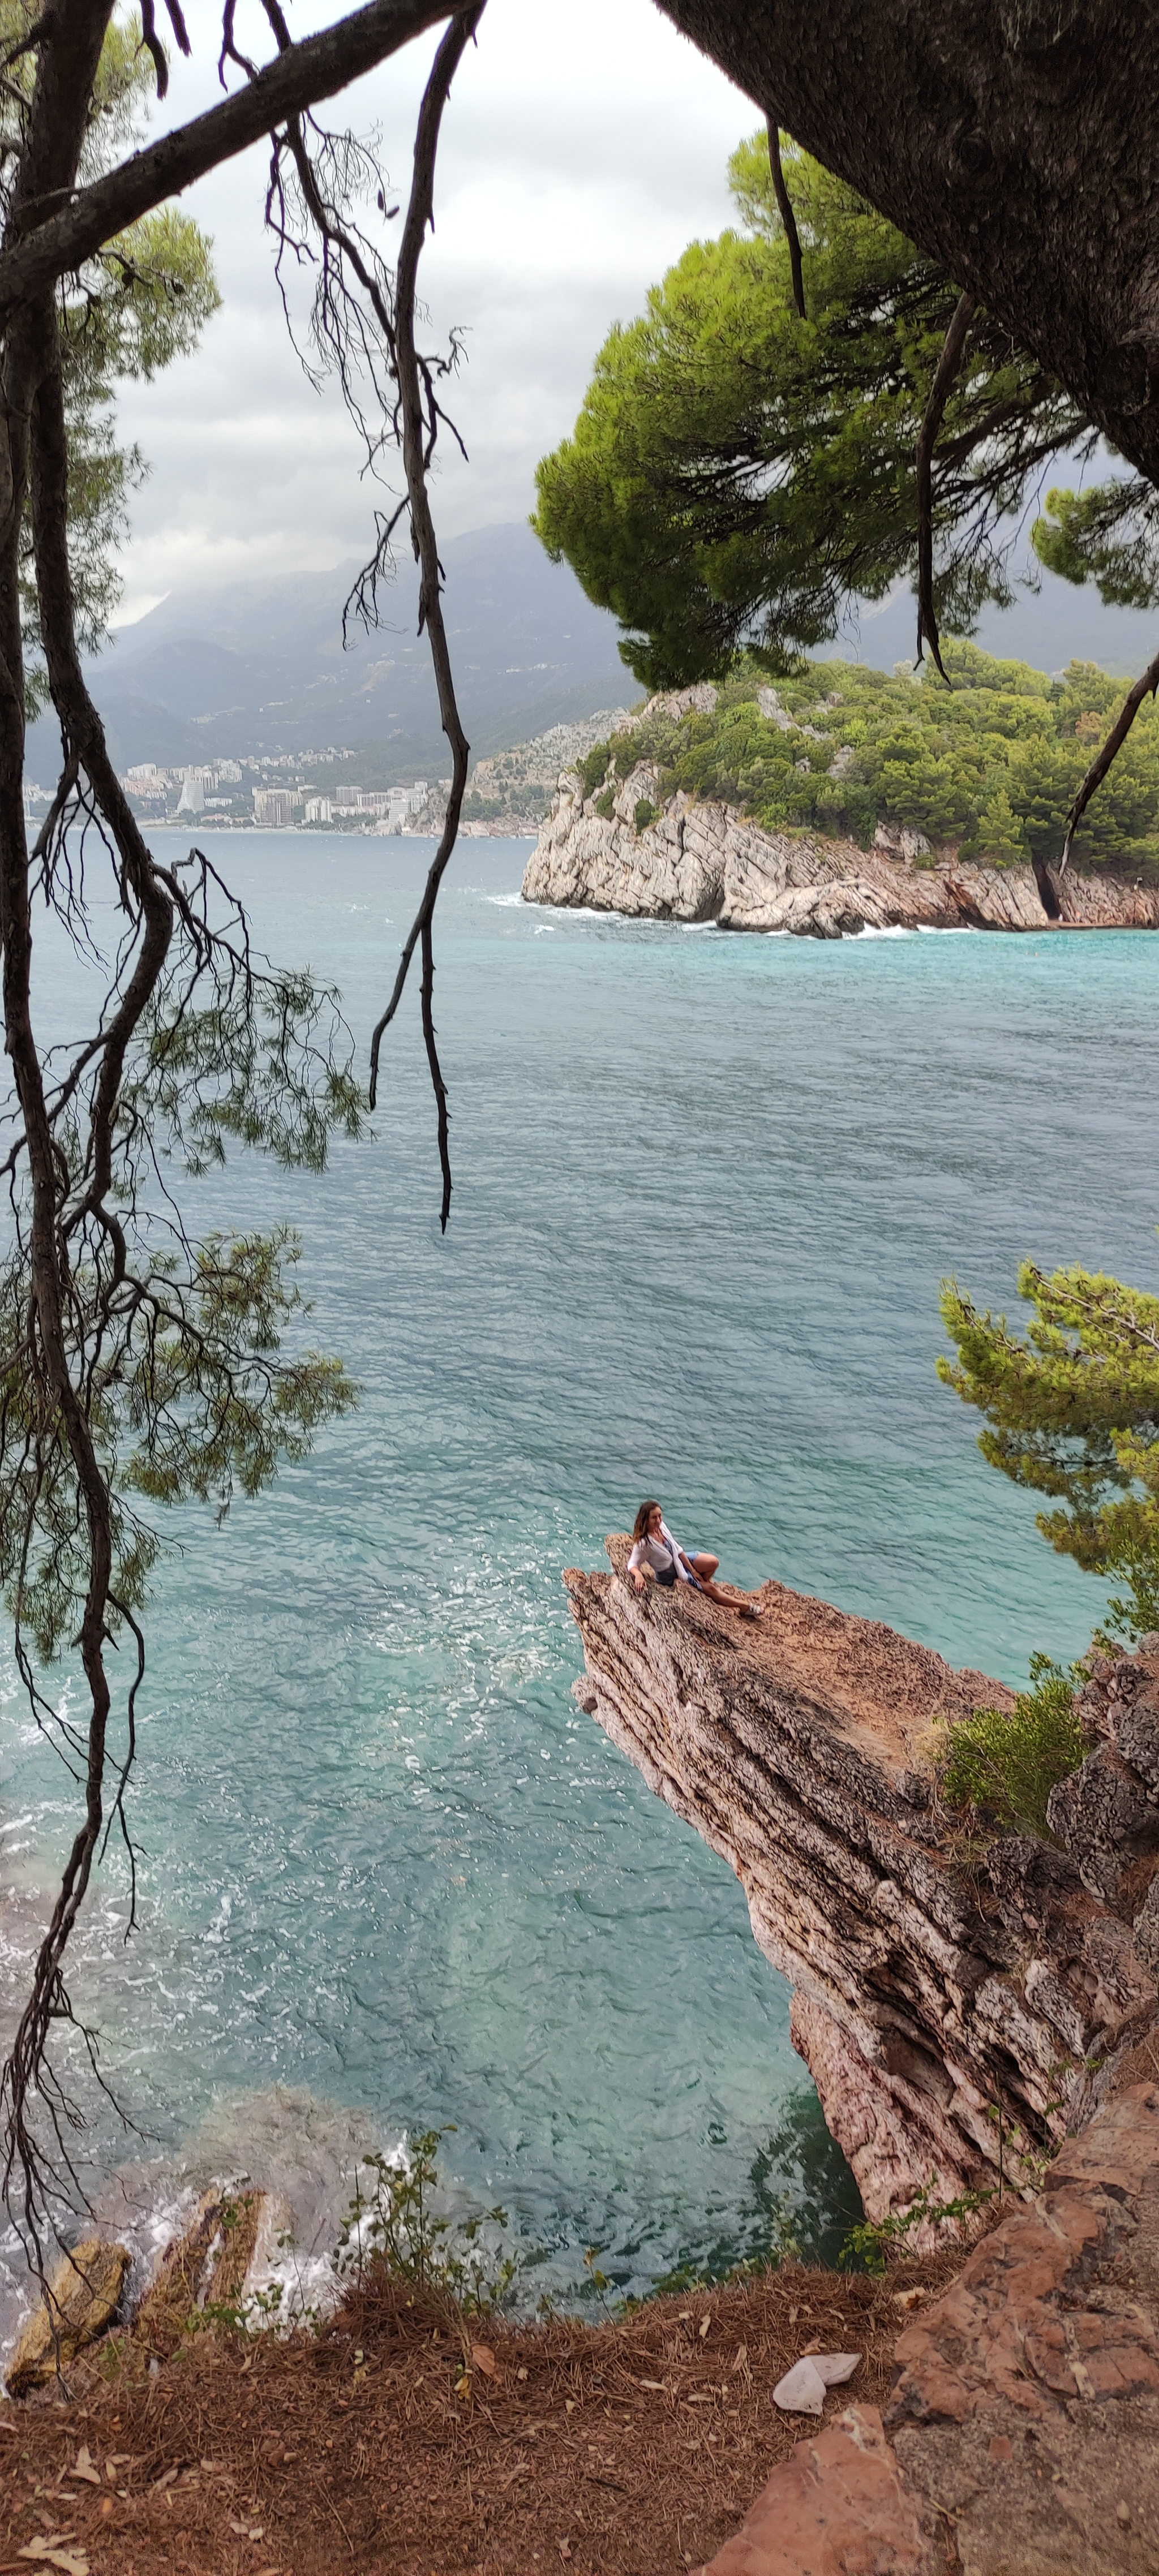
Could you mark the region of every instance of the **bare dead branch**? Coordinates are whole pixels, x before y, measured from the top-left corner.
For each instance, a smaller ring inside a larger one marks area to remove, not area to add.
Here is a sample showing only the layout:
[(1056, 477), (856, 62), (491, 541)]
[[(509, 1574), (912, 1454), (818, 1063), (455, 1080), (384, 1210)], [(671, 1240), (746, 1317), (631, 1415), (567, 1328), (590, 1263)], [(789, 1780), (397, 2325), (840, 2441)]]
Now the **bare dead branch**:
[(400, 256), (396, 292), (396, 341), (404, 458), (415, 557), (419, 565), (419, 629), (427, 628), (443, 728), (452, 752), (452, 781), (442, 835), (403, 954), (390, 1002), (372, 1034), (370, 1105), (376, 1104), (380, 1042), (398, 1006), (416, 939), (422, 942), (421, 1010), (424, 1039), (438, 1111), (438, 1146), (442, 1177), (441, 1228), (446, 1231), (452, 1186), (449, 1156), (447, 1098), (438, 1056), (433, 1017), (433, 917), (441, 882), (456, 842), (470, 750), (459, 717), (441, 599), (442, 572), (428, 494), (427, 472), (434, 425), (425, 409), (423, 376), (414, 338), (418, 262), (427, 227), (434, 221), (433, 185), (441, 119), (456, 68), (482, 17), (482, 0), (443, 36), (423, 99), (416, 138), (412, 187)]
[(449, 0), (371, 0), (371, 5), (344, 18), (322, 33), (293, 45), (224, 102), (163, 137), (87, 188), (70, 189), (68, 208), (47, 217), (0, 254), (0, 315), (94, 256), (106, 242), (147, 213), (318, 100), (331, 97), (449, 13)]
[(789, 253), (794, 301), (799, 318), (807, 319), (800, 240), (791, 200), (784, 175), (780, 144), (780, 134), (776, 120), (770, 116), (767, 121), (770, 166), (775, 200), (781, 217)]
[(924, 643), (928, 642), (935, 666), (946, 685), (950, 685), (942, 660), (938, 627), (933, 597), (933, 544), (932, 461), (936, 441), (952, 387), (961, 366), (968, 334), (976, 309), (976, 298), (968, 291), (961, 296), (946, 335), (916, 443), (918, 535), (918, 598), (917, 663), (922, 661)]
[(1067, 867), (1076, 832), (1086, 808), (1111, 767), (1130, 731), (1136, 716), (1147, 695), (1155, 696), (1159, 690), (1159, 655), (1157, 655), (1128, 693), (1115, 724), (1085, 775), (1068, 814), (1064, 845), (1059, 865), (1060, 877)]

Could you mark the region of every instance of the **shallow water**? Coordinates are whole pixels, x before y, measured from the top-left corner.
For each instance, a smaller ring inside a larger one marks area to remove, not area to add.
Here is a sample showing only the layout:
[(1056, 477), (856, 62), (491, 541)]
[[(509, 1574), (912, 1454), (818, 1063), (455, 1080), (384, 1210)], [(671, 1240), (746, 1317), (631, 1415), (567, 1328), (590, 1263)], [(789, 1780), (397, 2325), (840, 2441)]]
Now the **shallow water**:
[[(314, 1343), (343, 1353), (364, 1387), (361, 1411), (224, 1528), (185, 1514), (156, 1592), (133, 1814), (141, 1846), (142, 1931), (122, 1950), (123, 1870), (111, 1855), (73, 1988), (103, 2027), (107, 2068), (147, 2134), (132, 2143), (158, 2196), (231, 2160), (290, 2177), (306, 2239), (350, 2137), (454, 2121), (444, 2157), (455, 2184), (506, 2207), (557, 2289), (582, 2278), (585, 2248), (637, 2289), (683, 2260), (719, 2259), (767, 2241), (780, 2188), (805, 2193), (801, 2157), (778, 2135), (805, 2078), (787, 2042), (787, 1992), (754, 1948), (740, 1890), (570, 1701), (579, 1654), (558, 1579), (656, 1491), (684, 1544), (711, 1544), (743, 1583), (771, 1572), (1016, 1681), (1035, 1647), (1070, 1655), (1088, 1638), (1102, 1595), (1035, 1536), (1032, 1507), (980, 1462), (970, 1418), (934, 1377), (940, 1276), (1012, 1305), (1017, 1260), (1080, 1260), (1155, 1286), (1156, 942), (1143, 935), (905, 936), (822, 944), (545, 912), (517, 900), (527, 843), (466, 844), (444, 895), (435, 1004), (453, 1111), (454, 1209), (445, 1241), (416, 1002), (386, 1043), (384, 1097), (371, 1142), (339, 1148), (321, 1181), (247, 1161), (194, 1191), (206, 1223), (299, 1225)], [(265, 834), (213, 842), (270, 953), (335, 977), (361, 1036), (380, 1009), (431, 844)], [(71, 1825), (67, 1786), (10, 1693), (4, 1714), (4, 1868), (11, 1946), (25, 1943)], [(123, 2159), (127, 2143), (98, 2110), (93, 2152)], [(840, 2183), (810, 2170), (815, 2216)], [(312, 2121), (331, 2161), (298, 2152)]]

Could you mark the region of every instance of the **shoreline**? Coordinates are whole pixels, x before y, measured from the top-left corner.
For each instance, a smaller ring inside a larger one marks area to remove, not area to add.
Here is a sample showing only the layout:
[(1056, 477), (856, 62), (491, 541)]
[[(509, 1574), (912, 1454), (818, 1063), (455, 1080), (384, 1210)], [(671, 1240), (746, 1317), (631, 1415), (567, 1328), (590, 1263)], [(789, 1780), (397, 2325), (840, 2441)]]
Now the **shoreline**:
[(682, 790), (637, 828), (656, 776), (648, 764), (638, 764), (599, 812), (576, 771), (564, 772), (524, 873), (521, 892), (527, 902), (743, 932), (834, 939), (898, 929), (975, 929), (1014, 933), (1052, 929), (1159, 929), (1159, 884), (1051, 868), (1044, 862), (1000, 868), (962, 860), (951, 846), (934, 851), (912, 834), (880, 824), (871, 848), (807, 831), (767, 832), (730, 805), (697, 800)]

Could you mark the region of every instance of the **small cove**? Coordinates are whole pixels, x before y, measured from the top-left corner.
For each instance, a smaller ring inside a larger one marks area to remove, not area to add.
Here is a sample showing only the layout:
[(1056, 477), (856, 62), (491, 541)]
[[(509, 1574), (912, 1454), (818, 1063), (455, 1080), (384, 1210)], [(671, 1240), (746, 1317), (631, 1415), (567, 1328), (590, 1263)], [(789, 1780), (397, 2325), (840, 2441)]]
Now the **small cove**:
[[(439, 1239), (433, 1121), (413, 1004), (389, 1041), (376, 1132), (315, 1182), (248, 1161), (189, 1192), (201, 1224), (297, 1224), (313, 1343), (342, 1353), (364, 1387), (363, 1407), (257, 1505), (182, 1520), (153, 1605), (135, 1812), (142, 1853), (142, 1931), (126, 1955), (118, 1937), (124, 1873), (111, 1855), (73, 1986), (103, 2028), (107, 2069), (147, 2136), (132, 2144), (102, 2118), (92, 2143), (103, 2160), (201, 2153), (298, 2171), (307, 2198), (326, 2104), (390, 2142), (402, 2127), (455, 2122), (444, 2160), (465, 2191), (505, 2207), (555, 2290), (581, 2279), (588, 2245), (619, 2284), (641, 2289), (676, 2265), (755, 2250), (800, 2172), (780, 2133), (806, 2079), (787, 2042), (787, 1992), (756, 1952), (731, 1874), (654, 1799), (568, 1696), (579, 1655), (558, 1580), (562, 1565), (600, 1562), (603, 1536), (655, 1490), (684, 1542), (711, 1544), (742, 1582), (771, 1571), (1017, 1682), (1034, 1647), (1069, 1655), (1085, 1644), (1102, 1596), (1036, 1537), (1030, 1505), (982, 1465), (969, 1418), (933, 1377), (942, 1273), (1013, 1309), (1016, 1262), (1078, 1260), (1154, 1285), (1155, 943), (1144, 934), (775, 941), (528, 909), (517, 898), (527, 844), (473, 841), (458, 852), (440, 929), (435, 1007), (451, 1096), (456, 1189), (449, 1236)], [(429, 844), (270, 834), (215, 838), (212, 852), (251, 907), (256, 944), (335, 979), (361, 1038), (382, 1006)], [(4, 1709), (4, 1885), (30, 1902), (68, 1833), (67, 1787), (10, 1688)]]

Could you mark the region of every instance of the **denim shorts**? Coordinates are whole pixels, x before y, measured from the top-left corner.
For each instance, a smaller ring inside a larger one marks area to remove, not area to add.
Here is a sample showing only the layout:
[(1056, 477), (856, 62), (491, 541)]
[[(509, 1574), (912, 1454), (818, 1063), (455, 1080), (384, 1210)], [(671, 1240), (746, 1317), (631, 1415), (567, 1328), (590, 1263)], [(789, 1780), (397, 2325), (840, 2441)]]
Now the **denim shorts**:
[[(660, 1588), (675, 1588), (678, 1579), (675, 1565), (671, 1563), (666, 1570), (657, 1570), (655, 1579)], [(702, 1588), (697, 1577), (693, 1576), (692, 1581), (695, 1588)], [(698, 1551), (684, 1551), (692, 1560)]]

